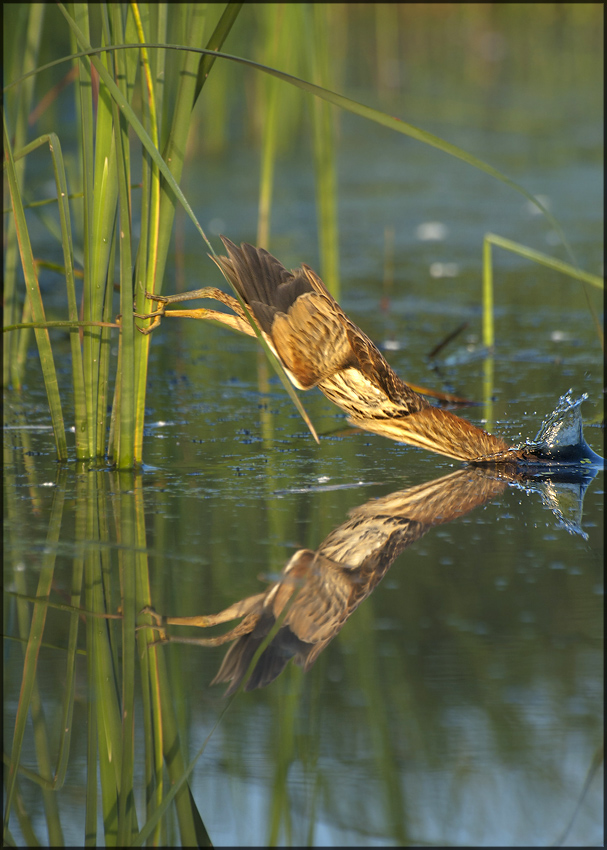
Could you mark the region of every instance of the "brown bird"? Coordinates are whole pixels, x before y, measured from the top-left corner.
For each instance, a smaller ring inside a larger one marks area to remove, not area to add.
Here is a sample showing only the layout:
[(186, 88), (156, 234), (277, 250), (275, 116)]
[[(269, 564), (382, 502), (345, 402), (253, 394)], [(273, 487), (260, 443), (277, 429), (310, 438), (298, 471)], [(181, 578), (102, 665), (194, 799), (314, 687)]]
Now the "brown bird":
[[(180, 617), (162, 617), (149, 607), (142, 612), (151, 615), (161, 640), (204, 646), (217, 646), (232, 642), (212, 683), (228, 682), (226, 697), (235, 692), (246, 678), (245, 691), (264, 687), (277, 677), (291, 659), (306, 671), (340, 631), (348, 619), (381, 581), (398, 555), (421, 538), (432, 528), (459, 518), (503, 491), (517, 476), (502, 465), (498, 472), (481, 469), (462, 469), (445, 477), (370, 501), (350, 511), (349, 519), (331, 532), (316, 550), (301, 549), (294, 553), (279, 577), (262, 592), (238, 601), (217, 614)], [(166, 634), (166, 626), (190, 626), (209, 628), (240, 619), (239, 623), (223, 634), (207, 639)], [(253, 657), (282, 615), (282, 623), (250, 671)]]
[[(353, 426), (460, 460), (478, 463), (515, 460), (507, 443), (448, 411), (433, 406), (419, 393), (399, 378), (369, 337), (348, 318), (318, 276), (308, 265), (289, 271), (266, 250), (244, 243), (239, 247), (222, 235), (228, 256), (212, 257), (245, 304), (260, 333), (296, 388), (306, 390), (316, 386), (333, 402), (347, 413)], [(173, 296), (149, 296), (161, 304), (157, 311), (141, 318), (155, 318), (154, 323), (142, 332), (151, 332), (165, 313), (166, 304), (194, 298), (213, 298), (229, 306), (235, 315), (204, 309), (167, 311), (166, 315), (215, 319), (253, 337), (255, 332), (238, 300), (215, 287)]]

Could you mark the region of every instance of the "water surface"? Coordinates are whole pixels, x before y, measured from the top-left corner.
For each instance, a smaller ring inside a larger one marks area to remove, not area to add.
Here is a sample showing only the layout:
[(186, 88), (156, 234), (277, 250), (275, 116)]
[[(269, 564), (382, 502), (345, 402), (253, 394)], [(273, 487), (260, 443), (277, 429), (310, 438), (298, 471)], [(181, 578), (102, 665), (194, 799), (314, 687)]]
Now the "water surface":
[[(268, 688), (239, 695), (214, 734), (190, 781), (193, 794), (214, 844), (401, 845), (411, 843), (502, 845), (602, 842), (603, 654), (603, 473), (585, 490), (561, 487), (552, 502), (544, 489), (514, 482), (465, 516), (432, 529), (395, 559), (385, 577), (305, 674), (291, 663)], [(322, 438), (317, 447), (276, 379), (267, 375), (254, 341), (197, 321), (164, 320), (152, 343), (143, 472), (127, 486), (114, 473), (57, 468), (34, 350), (22, 400), (5, 395), (5, 588), (34, 594), (48, 542), (49, 516), (58, 485), (65, 495), (53, 585), (56, 598), (69, 596), (80, 500), (107, 498), (109, 569), (114, 571), (119, 544), (111, 504), (141, 487), (154, 607), (168, 616), (213, 613), (263, 589), (299, 548), (315, 549), (360, 506), (459, 470), (454, 461), (367, 434), (349, 433), (343, 415), (314, 390), (302, 398)], [(405, 380), (484, 401), (486, 376), (480, 326), (482, 236), (489, 230), (565, 259), (550, 229), (521, 196), (435, 151), (348, 116), (341, 119), (338, 151), (343, 307), (380, 346), (389, 341), (385, 356)], [(495, 99), (469, 85), (456, 93), (437, 68), (423, 97), (393, 92), (391, 111), (470, 149), (548, 200), (582, 266), (598, 274), (602, 256), (602, 143), (596, 91), (547, 89), (547, 82), (507, 77), (494, 85)], [(515, 441), (532, 438), (563, 392), (589, 393), (582, 409), (587, 443), (602, 456), (602, 354), (580, 284), (514, 256), (495, 250), (496, 340), (490, 403), (457, 412)], [(190, 201), (210, 233), (223, 232), (235, 241), (255, 241), (258, 153), (235, 137), (224, 153), (190, 162), (184, 180)], [(287, 266), (317, 262), (311, 152), (304, 143), (278, 163), (271, 249)], [(226, 650), (174, 644), (160, 648), (169, 661), (181, 736), (191, 755), (198, 750), (222, 710), (224, 686), (209, 687)], [(66, 843), (82, 844), (83, 779), (86, 763), (85, 693), (78, 691), (70, 763), (60, 800)], [(62, 699), (62, 654), (55, 649), (41, 649), (39, 682), (46, 713), (52, 720)], [(185, 225), (184, 283), (189, 288), (220, 284), (219, 274)], [(5, 740), (10, 740), (20, 681), (18, 644), (6, 643)], [(387, 228), (394, 232), (394, 283), (387, 294), (382, 289)], [(425, 355), (464, 320), (468, 328), (431, 364)], [(65, 621), (49, 616), (49, 644), (65, 646)], [(5, 633), (14, 628), (15, 604), (5, 595)], [(37, 787), (24, 786), (27, 800), (35, 805)], [(27, 741), (24, 763), (34, 759), (32, 740)], [(372, 91), (354, 93), (373, 104)], [(169, 274), (164, 292), (175, 291)]]

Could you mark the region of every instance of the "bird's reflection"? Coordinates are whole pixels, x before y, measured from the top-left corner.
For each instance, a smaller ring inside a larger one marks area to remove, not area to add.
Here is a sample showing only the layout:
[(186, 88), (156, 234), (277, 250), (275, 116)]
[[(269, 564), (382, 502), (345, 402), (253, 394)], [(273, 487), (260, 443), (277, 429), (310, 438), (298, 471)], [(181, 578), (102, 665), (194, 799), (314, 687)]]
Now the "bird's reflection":
[[(377, 586), (399, 554), (426, 534), (432, 527), (450, 522), (492, 499), (510, 484), (522, 484), (526, 490), (549, 490), (552, 510), (559, 519), (564, 515), (559, 500), (559, 472), (532, 479), (513, 467), (499, 465), (492, 469), (466, 468), (444, 477), (372, 500), (350, 511), (348, 520), (332, 531), (316, 550), (300, 549), (292, 556), (280, 575), (265, 591), (237, 602), (215, 615), (163, 618), (150, 609), (162, 639), (211, 646), (232, 642), (212, 683), (228, 682), (226, 696), (235, 692), (247, 675), (253, 656), (283, 614), (280, 627), (257, 661), (243, 689), (248, 691), (268, 685), (281, 673), (290, 659), (307, 671), (349, 618)], [(171, 625), (209, 627), (237, 620), (241, 622), (223, 635), (210, 638), (167, 637), (164, 626)], [(574, 508), (574, 516), (565, 527), (570, 531), (582, 531), (576, 525), (585, 489), (596, 471), (564, 472), (568, 505), (571, 497), (571, 475), (577, 475), (578, 503)]]

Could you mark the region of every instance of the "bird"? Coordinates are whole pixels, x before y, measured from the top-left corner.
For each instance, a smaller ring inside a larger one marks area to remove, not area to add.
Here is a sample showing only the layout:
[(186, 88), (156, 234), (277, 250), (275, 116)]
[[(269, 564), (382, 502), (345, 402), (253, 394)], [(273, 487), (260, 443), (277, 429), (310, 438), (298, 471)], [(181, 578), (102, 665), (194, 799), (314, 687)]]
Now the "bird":
[[(137, 316), (155, 320), (144, 332), (152, 331), (164, 315), (214, 319), (250, 336), (260, 334), (296, 388), (305, 391), (315, 387), (347, 414), (349, 423), (354, 427), (462, 461), (480, 464), (515, 460), (507, 442), (447, 410), (435, 406), (398, 376), (374, 343), (346, 314), (311, 267), (304, 263), (297, 269), (289, 270), (266, 249), (243, 243), (239, 247), (226, 237), (220, 236), (228, 255), (220, 256), (209, 255), (238, 294), (241, 301), (213, 286), (172, 296), (147, 295), (159, 303), (159, 310)], [(165, 311), (167, 305), (193, 298), (210, 298), (220, 301), (233, 311), (228, 313), (203, 308)]]
[[(342, 629), (348, 619), (384, 577), (398, 555), (421, 538), (432, 528), (458, 519), (502, 492), (517, 475), (500, 466), (499, 471), (468, 467), (432, 481), (374, 499), (350, 511), (348, 519), (329, 534), (316, 550), (300, 549), (293, 554), (278, 577), (263, 591), (239, 600), (217, 614), (165, 618), (148, 606), (141, 613), (150, 614), (159, 642), (172, 642), (211, 647), (231, 643), (211, 684), (228, 683), (224, 696), (231, 696), (244, 681), (244, 691), (265, 687), (277, 678), (290, 661), (308, 671), (321, 653)], [(201, 638), (167, 634), (167, 626), (210, 628), (237, 620), (241, 621), (225, 633), (212, 637)], [(253, 665), (254, 656), (265, 642), (265, 647)]]

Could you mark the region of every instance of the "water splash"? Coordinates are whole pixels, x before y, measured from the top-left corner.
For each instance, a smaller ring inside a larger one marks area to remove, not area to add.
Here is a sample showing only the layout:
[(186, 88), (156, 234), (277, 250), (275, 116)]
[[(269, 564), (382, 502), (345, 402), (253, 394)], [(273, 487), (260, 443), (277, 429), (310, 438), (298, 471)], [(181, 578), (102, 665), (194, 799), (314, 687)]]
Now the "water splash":
[(554, 410), (543, 422), (535, 438), (512, 448), (518, 451), (524, 451), (526, 459), (555, 464), (578, 465), (585, 467), (603, 468), (604, 460), (589, 447), (584, 438), (580, 406), (588, 397), (587, 392), (575, 400), (572, 396), (572, 389), (561, 396)]
[(580, 406), (588, 397), (587, 393), (574, 400), (571, 389), (561, 396), (554, 410), (543, 422), (535, 438), (513, 447), (522, 462), (523, 475), (520, 481), (513, 483), (529, 492), (538, 492), (544, 505), (557, 517), (559, 527), (588, 539), (588, 535), (582, 530), (582, 512), (584, 495), (589, 484), (604, 465), (604, 460), (589, 447), (584, 438)]

